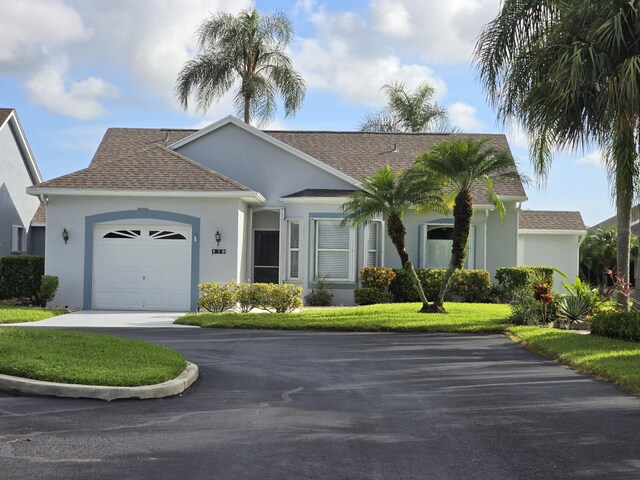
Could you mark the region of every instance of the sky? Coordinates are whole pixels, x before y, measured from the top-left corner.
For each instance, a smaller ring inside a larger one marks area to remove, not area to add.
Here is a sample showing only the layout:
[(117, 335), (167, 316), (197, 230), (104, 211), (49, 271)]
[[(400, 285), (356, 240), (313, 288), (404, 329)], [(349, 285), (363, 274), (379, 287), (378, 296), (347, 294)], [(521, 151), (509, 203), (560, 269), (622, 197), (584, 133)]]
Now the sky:
[(263, 14), (283, 11), (294, 24), (295, 36), (288, 49), (294, 65), (307, 82), (307, 96), (298, 114), (285, 118), (282, 109), (265, 128), (301, 130), (357, 130), (364, 116), (379, 110), (386, 105), (382, 85), (401, 80), (410, 88), (425, 80), (436, 88), (438, 102), (447, 108), (451, 122), (467, 133), (506, 133), (519, 169), (532, 179), (523, 208), (545, 210), (579, 210), (589, 227), (614, 214), (607, 177), (597, 148), (576, 152), (558, 152), (546, 183), (535, 178), (529, 159), (526, 137), (515, 127), (504, 129), (489, 106), (472, 61), (474, 44), (483, 26), (498, 14), (500, 0), (354, 0), (349, 2), (313, 0), (65, 0), (0, 0), (0, 107), (15, 107), (45, 180), (87, 167), (107, 127), (200, 128), (234, 112), (231, 93), (203, 113), (194, 107), (182, 111), (174, 92), (176, 77), (182, 65), (197, 53), (193, 32), (202, 21), (218, 11), (234, 13), (253, 6)]

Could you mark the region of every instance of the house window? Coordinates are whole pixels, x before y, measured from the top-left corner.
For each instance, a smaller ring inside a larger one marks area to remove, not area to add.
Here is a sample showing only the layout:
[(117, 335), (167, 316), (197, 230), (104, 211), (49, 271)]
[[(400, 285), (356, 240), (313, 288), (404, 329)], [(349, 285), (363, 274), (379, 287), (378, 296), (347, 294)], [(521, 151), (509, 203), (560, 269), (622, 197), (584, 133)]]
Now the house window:
[(24, 227), (16, 225), (12, 225), (12, 247), (11, 249), (13, 253), (21, 253), (26, 251), (26, 231)]
[(380, 247), (381, 241), (380, 237), (381, 231), (381, 222), (369, 222), (368, 225), (367, 250), (367, 266), (380, 266)]
[(288, 269), (287, 271), (289, 280), (299, 280), (300, 276), (300, 228), (301, 226), (300, 221), (294, 221), (290, 220), (288, 223)]
[[(451, 257), (451, 252), (453, 240), (453, 225), (429, 224), (423, 226), (423, 243), (422, 248), (423, 256), (422, 267), (432, 269), (444, 269), (448, 268)], [(465, 268), (475, 268), (475, 226), (471, 225), (469, 236), (465, 261)]]
[(344, 281), (351, 282), (355, 281), (354, 276), (355, 267), (354, 263), (355, 259), (355, 233), (353, 228), (345, 226), (343, 227), (340, 220), (317, 220), (315, 224), (315, 278), (324, 278), (330, 281)]

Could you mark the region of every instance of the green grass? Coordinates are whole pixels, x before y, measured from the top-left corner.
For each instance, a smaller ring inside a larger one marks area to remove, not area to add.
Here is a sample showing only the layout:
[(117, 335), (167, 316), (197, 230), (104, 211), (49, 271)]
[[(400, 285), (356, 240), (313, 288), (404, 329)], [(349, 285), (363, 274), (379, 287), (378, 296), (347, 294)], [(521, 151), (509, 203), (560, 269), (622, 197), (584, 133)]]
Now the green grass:
[(534, 327), (519, 327), (511, 326), (505, 331), (511, 338), (528, 349), (553, 359), (577, 370), (617, 384), (634, 395), (640, 395), (640, 343), (589, 335), (582, 335), (563, 330)]
[(0, 324), (6, 324), (38, 321), (48, 318), (66, 313), (66, 310), (58, 309), (50, 309), (26, 307), (16, 307), (0, 305)]
[(10, 375), (40, 380), (76, 384), (120, 386), (138, 386), (158, 383), (177, 377), (184, 369), (186, 364), (183, 355), (165, 347), (144, 342), (105, 335), (41, 329), (8, 327), (0, 329), (0, 373)]
[(215, 328), (287, 329), (298, 330), (367, 331), (400, 331), (441, 332), (462, 333), (503, 332), (508, 323), (508, 317), (510, 310), (507, 305), (493, 304), (449, 303), (445, 305), (449, 314), (425, 314), (417, 313), (421, 305), (417, 303), (387, 304), (329, 309), (306, 309), (298, 313), (286, 314), (242, 313), (208, 313), (188, 314), (176, 320), (178, 324)]

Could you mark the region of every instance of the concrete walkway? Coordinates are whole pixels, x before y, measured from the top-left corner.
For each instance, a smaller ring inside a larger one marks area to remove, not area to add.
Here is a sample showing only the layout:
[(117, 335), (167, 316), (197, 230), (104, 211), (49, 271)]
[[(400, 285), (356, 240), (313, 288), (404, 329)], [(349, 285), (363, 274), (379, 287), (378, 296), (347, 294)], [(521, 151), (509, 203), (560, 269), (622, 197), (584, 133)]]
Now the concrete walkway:
[(79, 311), (54, 317), (36, 322), (16, 323), (8, 326), (41, 327), (77, 327), (100, 328), (200, 328), (191, 326), (174, 325), (173, 321), (184, 314), (184, 312), (168, 312), (114, 311)]

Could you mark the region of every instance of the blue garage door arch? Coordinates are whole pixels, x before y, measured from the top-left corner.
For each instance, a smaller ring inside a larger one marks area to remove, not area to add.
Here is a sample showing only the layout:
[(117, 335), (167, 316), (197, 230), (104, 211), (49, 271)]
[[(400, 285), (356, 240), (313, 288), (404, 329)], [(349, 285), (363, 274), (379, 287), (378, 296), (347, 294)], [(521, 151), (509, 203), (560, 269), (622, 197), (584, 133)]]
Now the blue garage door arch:
[[(144, 208), (133, 210), (115, 211), (85, 217), (85, 246), (84, 267), (83, 308), (89, 311), (92, 307), (93, 276), (94, 236), (94, 228), (95, 224), (128, 219), (148, 219), (170, 221), (191, 225), (193, 239), (200, 237), (200, 219), (193, 216), (166, 211), (152, 210)], [(198, 298), (199, 266), (199, 251), (198, 243), (192, 239), (191, 246), (191, 273), (190, 306), (192, 312), (196, 310)]]

